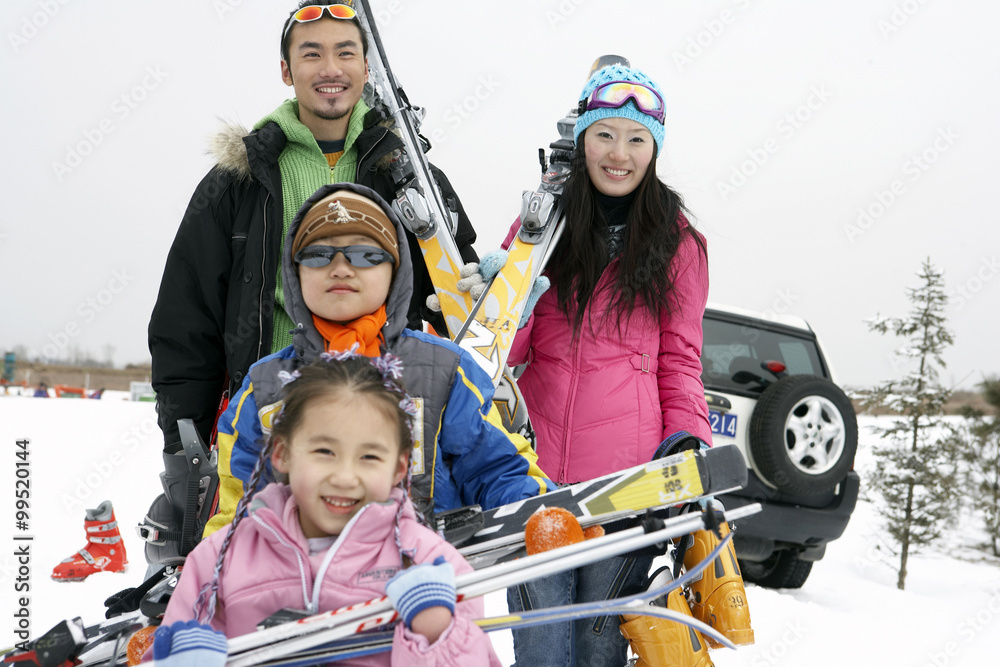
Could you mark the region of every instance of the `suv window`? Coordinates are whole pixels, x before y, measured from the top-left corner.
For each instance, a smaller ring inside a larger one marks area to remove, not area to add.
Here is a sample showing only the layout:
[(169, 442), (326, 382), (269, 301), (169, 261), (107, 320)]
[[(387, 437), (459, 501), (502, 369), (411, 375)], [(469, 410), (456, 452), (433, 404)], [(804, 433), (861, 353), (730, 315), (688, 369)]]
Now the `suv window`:
[(743, 394), (757, 395), (778, 378), (763, 366), (766, 362), (777, 361), (784, 364), (786, 375), (814, 375), (826, 378), (827, 374), (814, 338), (807, 332), (797, 333), (795, 329), (782, 327), (778, 325), (765, 327), (749, 321), (740, 322), (718, 319), (706, 315), (703, 321), (704, 342), (701, 360), (703, 367), (702, 379), (706, 388)]

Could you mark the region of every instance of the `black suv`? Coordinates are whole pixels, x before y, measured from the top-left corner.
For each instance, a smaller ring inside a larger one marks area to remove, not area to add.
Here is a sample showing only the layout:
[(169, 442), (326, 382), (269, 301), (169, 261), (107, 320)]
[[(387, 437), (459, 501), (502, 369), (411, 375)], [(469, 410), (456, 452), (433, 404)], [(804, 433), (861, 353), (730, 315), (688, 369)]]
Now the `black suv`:
[(799, 588), (805, 583), (814, 562), (823, 557), (827, 543), (843, 535), (859, 494), (859, 477), (853, 470), (858, 435), (857, 420), (851, 401), (833, 381), (816, 336), (805, 321), (789, 316), (766, 318), (734, 309), (710, 305), (704, 315), (703, 379), (715, 446), (737, 445), (749, 464), (747, 487), (719, 498), (729, 509), (759, 501), (763, 512), (738, 521), (733, 541), (745, 581), (772, 588)]

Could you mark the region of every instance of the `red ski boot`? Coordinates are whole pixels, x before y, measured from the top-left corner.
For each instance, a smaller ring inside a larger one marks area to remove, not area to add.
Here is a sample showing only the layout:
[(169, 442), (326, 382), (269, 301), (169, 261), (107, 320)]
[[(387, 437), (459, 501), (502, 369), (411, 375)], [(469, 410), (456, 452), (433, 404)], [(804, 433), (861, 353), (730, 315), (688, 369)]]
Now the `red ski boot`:
[(52, 578), (59, 582), (81, 581), (98, 571), (124, 572), (128, 562), (124, 546), (118, 528), (111, 502), (106, 500), (95, 509), (86, 509), (85, 525), (88, 541), (84, 548), (61, 562), (53, 569)]

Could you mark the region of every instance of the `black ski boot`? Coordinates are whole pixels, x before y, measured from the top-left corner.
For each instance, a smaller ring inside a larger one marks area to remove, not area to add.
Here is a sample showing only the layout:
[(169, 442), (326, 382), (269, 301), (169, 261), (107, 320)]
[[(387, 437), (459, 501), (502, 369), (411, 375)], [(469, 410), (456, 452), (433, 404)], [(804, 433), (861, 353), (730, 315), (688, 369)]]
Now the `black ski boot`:
[(218, 477), (216, 455), (209, 453), (189, 418), (177, 421), (184, 450), (175, 454), (163, 453), (164, 471), (160, 476), (164, 493), (155, 499), (142, 523), (137, 528), (138, 535), (146, 542), (145, 555), (151, 572), (166, 566), (179, 564), (200, 540), (205, 525), (217, 506)]

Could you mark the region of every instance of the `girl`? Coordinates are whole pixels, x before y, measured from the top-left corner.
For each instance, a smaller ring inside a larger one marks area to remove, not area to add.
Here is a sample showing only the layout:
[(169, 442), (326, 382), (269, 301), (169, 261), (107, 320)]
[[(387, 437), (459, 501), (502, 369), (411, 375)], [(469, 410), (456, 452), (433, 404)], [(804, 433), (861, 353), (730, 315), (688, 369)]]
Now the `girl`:
[[(557, 484), (590, 479), (649, 461), (662, 440), (680, 430), (688, 431), (710, 444), (711, 432), (701, 378), (702, 318), (709, 290), (706, 242), (684, 217), (681, 197), (657, 178), (656, 159), (664, 143), (664, 104), (660, 88), (641, 71), (618, 63), (593, 72), (580, 96), (573, 170), (563, 192), (566, 227), (545, 273), (554, 287), (543, 294), (515, 337), (508, 363), (527, 366), (518, 381), (535, 427), (540, 468)], [(513, 632), (517, 665), (624, 665), (627, 645), (614, 620), (607, 617)], [(638, 591), (644, 581), (653, 556), (621, 557), (509, 589), (508, 602), (513, 611), (614, 597)], [(507, 247), (519, 229), (516, 221), (503, 245)]]
[[(188, 619), (204, 622), (230, 638), (252, 632), (260, 622), (278, 610), (290, 607), (314, 614), (389, 594), (403, 621), (396, 628), (391, 655), (381, 653), (345, 665), (499, 665), (487, 636), (471, 619), (483, 616), (482, 599), (455, 604), (454, 574), (472, 570), (452, 546), (419, 522), (407, 495), (409, 458), (415, 405), (398, 383), (403, 367), (393, 355), (369, 359), (353, 351), (323, 356), (319, 361), (284, 375), (283, 406), (257, 463), (246, 499), (240, 502), (235, 523), (203, 540), (188, 557), (154, 644), (154, 657), (168, 665), (224, 665), (226, 643), (204, 626), (183, 622)], [(267, 461), (285, 478), (254, 493)]]

